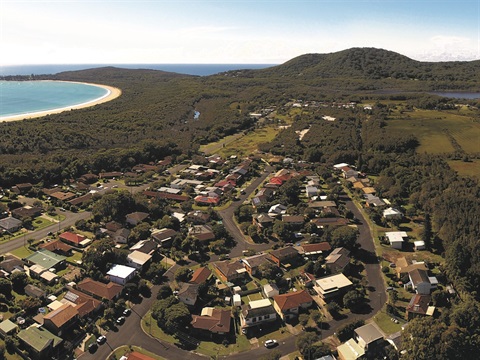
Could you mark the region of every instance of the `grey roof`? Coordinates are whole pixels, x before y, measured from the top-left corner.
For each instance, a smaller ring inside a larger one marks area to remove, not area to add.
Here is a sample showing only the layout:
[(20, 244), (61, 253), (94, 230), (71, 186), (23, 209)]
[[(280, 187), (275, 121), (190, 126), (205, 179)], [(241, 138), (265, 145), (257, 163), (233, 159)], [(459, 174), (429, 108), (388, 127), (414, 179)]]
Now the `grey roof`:
[(242, 306), (242, 312), (245, 318), (248, 319), (250, 318), (262, 316), (274, 313), (276, 313), (275, 309), (274, 309), (273, 305), (265, 306), (266, 307), (253, 308), (253, 309), (248, 306), (250, 305), (246, 305)]
[(9, 217), (2, 219), (0, 219), (0, 227), (3, 228), (8, 231), (8, 230), (13, 229), (22, 225), (22, 221), (19, 220), (13, 217), (9, 216)]
[(381, 338), (383, 338), (383, 334), (379, 331), (375, 325), (371, 324), (367, 324), (365, 325), (360, 327), (354, 330), (355, 333), (360, 337), (368, 344), (377, 340)]

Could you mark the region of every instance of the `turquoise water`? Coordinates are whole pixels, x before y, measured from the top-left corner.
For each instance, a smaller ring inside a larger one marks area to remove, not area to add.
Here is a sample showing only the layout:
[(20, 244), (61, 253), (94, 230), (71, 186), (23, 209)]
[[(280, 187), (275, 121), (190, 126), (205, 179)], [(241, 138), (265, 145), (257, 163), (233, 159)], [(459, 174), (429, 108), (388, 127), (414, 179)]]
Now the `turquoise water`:
[(89, 102), (103, 97), (108, 94), (108, 90), (97, 86), (77, 83), (53, 81), (0, 81), (0, 117), (28, 114), (37, 112), (69, 107)]

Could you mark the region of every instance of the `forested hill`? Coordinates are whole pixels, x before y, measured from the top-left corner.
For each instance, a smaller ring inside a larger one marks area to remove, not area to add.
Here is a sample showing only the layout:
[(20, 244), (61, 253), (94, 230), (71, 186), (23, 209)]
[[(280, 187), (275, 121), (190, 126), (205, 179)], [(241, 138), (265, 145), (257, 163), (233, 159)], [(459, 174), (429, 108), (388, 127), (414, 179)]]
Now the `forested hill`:
[(276, 76), (300, 79), (335, 79), (350, 78), (370, 80), (379, 79), (418, 80), (436, 82), (463, 82), (464, 86), (469, 87), (480, 84), (480, 60), (467, 62), (419, 62), (394, 52), (375, 48), (353, 48), (343, 51), (327, 54), (308, 54), (297, 57), (281, 65), (256, 71), (254, 76)]

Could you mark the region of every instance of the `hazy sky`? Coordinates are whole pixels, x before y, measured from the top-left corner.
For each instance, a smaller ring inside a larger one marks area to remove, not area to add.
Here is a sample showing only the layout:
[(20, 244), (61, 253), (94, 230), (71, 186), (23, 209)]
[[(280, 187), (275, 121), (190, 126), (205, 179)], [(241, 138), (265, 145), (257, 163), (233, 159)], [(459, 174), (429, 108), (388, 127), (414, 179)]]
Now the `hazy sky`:
[(480, 0), (352, 0), (348, 1), (340, 0), (209, 0), (112, 0), (42, 1), (0, 0), (0, 65), (54, 64), (189, 63), (281, 63), (305, 53), (329, 53), (353, 47), (375, 47), (395, 51), (418, 60), (467, 60), (480, 59)]

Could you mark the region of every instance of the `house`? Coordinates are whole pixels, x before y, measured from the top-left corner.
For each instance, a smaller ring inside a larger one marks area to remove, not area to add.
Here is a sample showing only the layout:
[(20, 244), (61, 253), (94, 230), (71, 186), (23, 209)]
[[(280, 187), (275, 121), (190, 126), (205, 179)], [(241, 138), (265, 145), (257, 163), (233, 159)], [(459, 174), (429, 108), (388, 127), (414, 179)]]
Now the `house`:
[(189, 230), (189, 231), (188, 235), (192, 237), (201, 241), (207, 241), (215, 239), (215, 235), (212, 229), (209, 225), (193, 225)]
[(24, 268), (25, 262), (20, 259), (12, 255), (4, 255), (4, 260), (0, 262), (0, 269), (4, 270), (5, 271), (9, 274), (11, 274), (15, 271), (20, 271), (24, 272)]
[(34, 285), (30, 284), (27, 284), (24, 289), (25, 294), (28, 296), (40, 299), (42, 299), (46, 297), (46, 292), (43, 290)]
[(196, 315), (192, 315), (191, 325), (194, 329), (206, 331), (212, 334), (224, 335), (230, 333), (231, 319), (231, 310), (217, 309), (210, 307), (203, 308), (200, 316)]
[(86, 239), (85, 236), (79, 234), (75, 234), (67, 231), (67, 232), (62, 233), (59, 237), (59, 239), (67, 244), (71, 245), (71, 246), (83, 248), (93, 241), (89, 240), (91, 239)]
[(276, 204), (276, 205), (271, 206), (268, 212), (268, 215), (272, 217), (276, 217), (277, 215), (281, 215), (286, 214), (287, 207), (284, 205), (280, 204)]
[(177, 202), (184, 202), (189, 200), (189, 197), (184, 195), (173, 194), (169, 193), (153, 191), (144, 191), (143, 193), (146, 197), (151, 198), (161, 199), (174, 201)]
[(318, 195), (320, 191), (319, 190), (316, 186), (312, 186), (308, 185), (306, 187), (306, 195), (310, 198)]
[(397, 249), (402, 249), (405, 239), (409, 237), (405, 231), (396, 231), (394, 232), (386, 232), (385, 235), (387, 238), (392, 248)]
[(122, 172), (102, 172), (100, 173), (99, 174), (99, 178), (102, 179), (113, 179), (118, 178), (124, 175), (123, 174)]
[(78, 181), (86, 184), (90, 184), (95, 183), (98, 179), (99, 178), (98, 175), (91, 173), (81, 175), (78, 179)]
[(177, 296), (179, 301), (187, 305), (194, 306), (197, 300), (198, 296), (199, 288), (199, 284), (182, 283), (182, 285), (178, 292)]
[(260, 266), (265, 263), (269, 262), (269, 255), (267, 254), (258, 254), (242, 259), (242, 262), (246, 270), (251, 276), (255, 276), (258, 272)]
[(138, 251), (144, 253), (144, 254), (153, 255), (159, 246), (159, 244), (153, 240), (152, 239), (149, 239), (145, 240), (141, 240), (135, 244), (131, 247), (130, 246), (130, 251)]
[(330, 251), (331, 247), (329, 243), (327, 242), (319, 242), (321, 243), (306, 244), (302, 244), (299, 251), (301, 255), (310, 257), (311, 256), (317, 256), (321, 254), (325, 254), (325, 253)]
[(186, 217), (186, 221), (193, 224), (197, 225), (202, 224), (206, 224), (210, 219), (210, 215), (207, 213), (203, 212), (199, 210), (194, 210), (196, 211), (191, 211), (187, 213)]
[(408, 275), (409, 272), (414, 270), (416, 269), (423, 270), (427, 271), (427, 268), (424, 262), (416, 262), (416, 261), (410, 264), (405, 257), (401, 257), (396, 260), (395, 265), (395, 269), (398, 278), (402, 278), (404, 275)]
[(28, 265), (39, 265), (45, 269), (49, 269), (53, 268), (57, 269), (61, 267), (65, 263), (66, 257), (52, 252), (48, 250), (44, 249), (39, 249), (34, 253), (28, 256), (25, 260)]
[(26, 329), (19, 332), (17, 336), (21, 343), (26, 349), (28, 352), (30, 357), (35, 360), (51, 359), (59, 345), (64, 341), (59, 337), (53, 334), (44, 327), (38, 327), (34, 324)]
[(269, 284), (265, 284), (262, 288), (262, 291), (266, 298), (272, 298), (278, 295), (279, 295), (279, 290), (276, 284), (272, 283), (273, 284), (267, 283)]
[(110, 237), (114, 240), (115, 243), (120, 244), (127, 244), (128, 242), (128, 238), (131, 232), (130, 230), (122, 227), (122, 228), (119, 229), (112, 233), (110, 233)]
[(33, 187), (34, 186), (30, 183), (20, 183), (22, 184), (17, 184), (10, 189), (17, 194), (25, 194), (29, 192)]
[(293, 292), (285, 294), (278, 295), (273, 297), (274, 305), (273, 303), (275, 309), (279, 315), (283, 320), (287, 320), (298, 317), (299, 312), (300, 308), (306, 309), (312, 306), (314, 300), (306, 290), (301, 291)]
[(354, 340), (367, 352), (368, 352), (374, 349), (384, 342), (383, 335), (373, 323), (369, 323), (358, 328), (354, 330)]
[(240, 262), (236, 261), (230, 261), (226, 260), (224, 261), (220, 261), (212, 263), (213, 270), (215, 274), (221, 281), (226, 282), (232, 282), (238, 279), (243, 278), (246, 271), (244, 267)]
[(50, 194), (50, 198), (51, 197), (59, 201), (60, 202), (66, 202), (76, 197), (76, 196), (77, 195), (72, 192), (68, 192), (58, 191)]
[(314, 288), (319, 295), (325, 300), (331, 299), (331, 298), (345, 294), (353, 285), (351, 281), (344, 275), (340, 273), (340, 274), (333, 275), (320, 278), (315, 281)]
[(294, 247), (288, 246), (286, 247), (271, 251), (273, 252), (269, 252), (270, 258), (276, 265), (280, 267), (280, 266), (288, 264), (290, 261), (295, 260), (298, 256), (298, 252)]
[(386, 209), (383, 212), (383, 217), (387, 220), (402, 219), (403, 217), (403, 213), (398, 210), (394, 208), (391, 207)]
[(57, 241), (48, 242), (40, 245), (38, 247), (55, 253), (64, 256), (71, 256), (73, 247), (59, 240), (55, 240)]
[(64, 304), (69, 304), (77, 310), (79, 317), (89, 317), (93, 314), (98, 312), (102, 309), (103, 305), (102, 301), (94, 298), (80, 291), (73, 289), (69, 289), (61, 301)]
[(286, 224), (288, 224), (295, 227), (301, 226), (305, 223), (305, 219), (304, 216), (298, 215), (282, 215), (282, 222)]
[(149, 214), (144, 212), (132, 212), (134, 213), (127, 214), (126, 217), (126, 223), (132, 226), (135, 226), (147, 219), (149, 216)]
[(220, 196), (205, 196), (199, 195), (194, 198), (194, 202), (198, 205), (201, 206), (211, 206), (209, 205), (215, 206), (219, 204), (221, 199)]
[(414, 269), (408, 273), (410, 281), (406, 286), (410, 285), (416, 292), (418, 294), (429, 295), (432, 288), (427, 272), (428, 271), (418, 269)]
[(28, 218), (35, 218), (41, 215), (42, 211), (42, 208), (38, 207), (25, 206), (25, 207), (18, 208), (11, 211), (12, 216), (22, 221), (23, 221)]
[(91, 295), (99, 299), (116, 300), (120, 295), (124, 287), (114, 282), (110, 282), (106, 284), (89, 278), (86, 278), (77, 284), (77, 288), (83, 292)]
[(192, 277), (189, 282), (189, 283), (194, 284), (202, 284), (206, 282), (212, 273), (211, 270), (206, 267), (201, 267), (197, 269), (196, 269), (192, 275)]
[(124, 285), (135, 276), (136, 272), (136, 269), (131, 267), (126, 266), (117, 264), (115, 264), (107, 273), (107, 275), (110, 280), (111, 281), (121, 285)]
[(151, 235), (154, 240), (158, 242), (161, 246), (162, 247), (170, 247), (174, 237), (178, 234), (175, 230), (166, 228), (161, 228), (163, 229), (156, 229), (152, 231)]
[(23, 224), (22, 221), (10, 216), (0, 220), (0, 228), (9, 233), (13, 233), (21, 229)]
[(55, 335), (60, 336), (68, 330), (75, 325), (78, 319), (78, 312), (75, 307), (74, 307), (69, 304), (65, 304), (54, 311), (47, 313), (43, 318), (43, 326)]
[(8, 319), (6, 319), (0, 323), (0, 338), (5, 338), (5, 336), (10, 336), (16, 333), (18, 329), (18, 325), (17, 325)]
[(414, 249), (417, 251), (421, 250), (425, 250), (426, 249), (425, 242), (421, 240), (417, 240), (419, 241), (414, 241)]
[(406, 319), (409, 321), (417, 317), (431, 316), (434, 315), (435, 310), (435, 306), (430, 306), (431, 299), (430, 295), (415, 294), (410, 301), (406, 308)]
[(343, 272), (347, 270), (350, 264), (350, 258), (349, 256), (350, 252), (344, 247), (334, 249), (325, 259), (326, 259), (325, 267), (333, 273), (339, 273)]
[(242, 311), (240, 317), (241, 327), (249, 327), (258, 325), (269, 322), (275, 321), (277, 317), (277, 314), (269, 299), (265, 299), (250, 301), (249, 304), (242, 306)]
[(253, 225), (257, 226), (258, 229), (261, 230), (267, 227), (269, 227), (273, 225), (273, 223), (274, 219), (267, 214), (263, 213), (259, 213), (261, 214), (257, 214), (253, 215)]
[(322, 201), (313, 201), (308, 203), (308, 207), (316, 209), (320, 209), (328, 207), (335, 207), (337, 206), (335, 202), (336, 201), (331, 201), (326, 200)]
[(155, 359), (151, 357), (139, 352), (133, 351), (128, 354), (128, 355), (129, 356), (125, 355), (119, 359), (121, 360), (155, 360)]
[(127, 261), (128, 265), (138, 270), (140, 270), (144, 269), (145, 265), (149, 263), (152, 259), (152, 255), (147, 254), (140, 251), (134, 250), (134, 251), (127, 255)]

